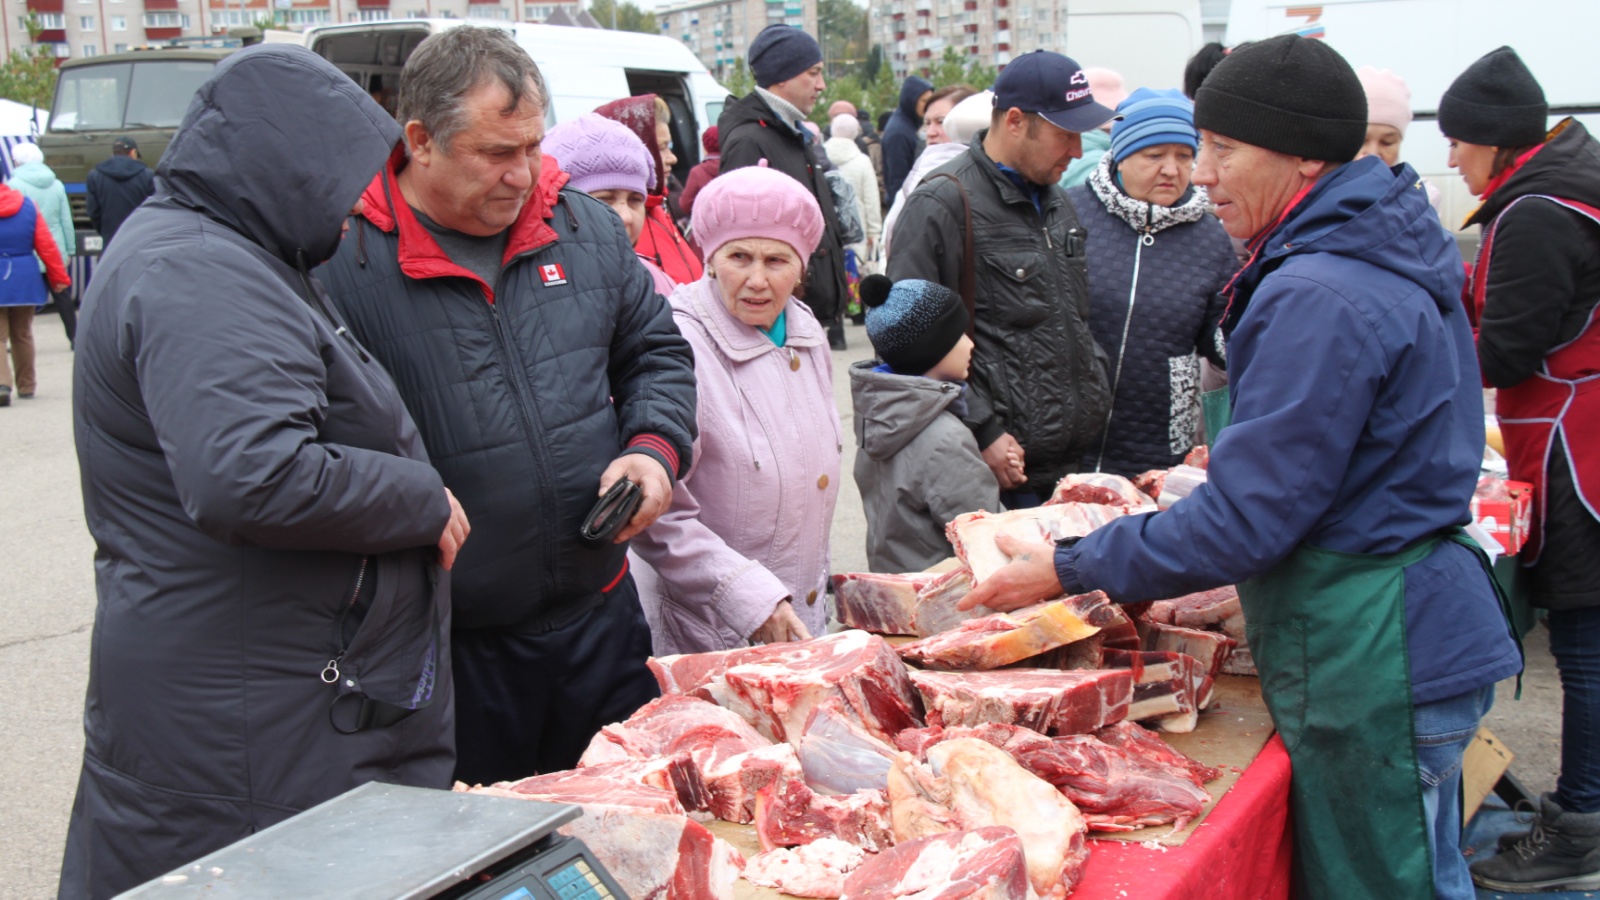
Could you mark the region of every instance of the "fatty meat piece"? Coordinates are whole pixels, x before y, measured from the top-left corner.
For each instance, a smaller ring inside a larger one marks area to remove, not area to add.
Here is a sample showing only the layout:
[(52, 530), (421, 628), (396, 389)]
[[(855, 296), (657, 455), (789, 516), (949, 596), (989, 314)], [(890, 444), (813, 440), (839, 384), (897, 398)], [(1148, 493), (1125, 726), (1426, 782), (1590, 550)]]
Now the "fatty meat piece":
[(904, 897), (919, 900), (1028, 900), (1030, 891), (1022, 843), (1014, 831), (999, 826), (941, 833), (899, 845), (864, 862), (846, 878), (841, 900), (897, 900)]
[(1106, 473), (1077, 473), (1068, 475), (1058, 482), (1047, 504), (1073, 503), (1086, 503), (1116, 506), (1123, 505), (1133, 508), (1154, 507), (1154, 501), (1138, 489), (1135, 484), (1122, 476)]
[(860, 630), (850, 630), (810, 640), (761, 646), (722, 673), (721, 680), (740, 713), (750, 716), (755, 729), (773, 740), (799, 744), (813, 709), (829, 704), (873, 736), (887, 743), (898, 730), (920, 725), (920, 705), (900, 658), (883, 638)]
[(1200, 630), (1222, 631), (1242, 646), (1245, 642), (1245, 622), (1236, 587), (1230, 585), (1166, 600), (1154, 601), (1141, 617), (1147, 621)]
[(1105, 668), (1128, 669), (1133, 673), (1135, 682), (1133, 701), (1127, 717), (1165, 732), (1182, 733), (1193, 731), (1198, 722), (1198, 712), (1210, 706), (1214, 682), (1197, 659), (1186, 654), (1167, 651), (1127, 651), (1113, 650), (1106, 653)]
[(1184, 465), (1180, 465), (1169, 470), (1162, 483), (1160, 494), (1157, 499), (1158, 510), (1166, 510), (1181, 500), (1187, 497), (1202, 484), (1207, 482), (1207, 472), (1203, 469)]
[(1062, 646), (1014, 664), (1009, 667), (1064, 670), (1104, 668), (1105, 639), (1103, 634), (1097, 634), (1087, 638)]
[(684, 810), (707, 810), (710, 806), (711, 798), (700, 771), (688, 751), (650, 758), (600, 764), (584, 767), (581, 771), (585, 774), (638, 783), (670, 791), (676, 794)]
[(1012, 612), (1004, 612), (965, 621), (952, 630), (903, 645), (898, 649), (902, 658), (925, 667), (956, 670), (993, 669), (1023, 660), (1097, 634), (1100, 629), (1084, 620), (1098, 607), (1110, 607), (1109, 602), (1101, 591), (1038, 604)]
[(919, 592), (940, 576), (926, 573), (900, 574), (845, 573), (832, 575), (832, 580), (839, 621), (847, 627), (882, 634), (915, 634), (912, 620), (918, 601)]
[(758, 839), (763, 850), (807, 844), (823, 838), (839, 839), (871, 852), (878, 852), (892, 845), (893, 838), (888, 799), (886, 790), (864, 790), (848, 796), (823, 796), (812, 791), (800, 778), (784, 778), (766, 785), (757, 793), (754, 822)]
[(1207, 445), (1201, 444), (1194, 447), (1186, 456), (1182, 464), (1187, 466), (1204, 470), (1208, 469), (1209, 455), (1209, 449)]
[(1064, 898), (1081, 879), (1089, 853), (1086, 841), (1087, 826), (1079, 810), (1053, 786), (1024, 769), (1005, 752), (980, 739), (960, 738), (939, 743), (927, 751), (933, 773), (948, 785), (951, 807), (968, 827), (1005, 826), (1015, 831), (1022, 842), (1029, 880), (1042, 900)]
[(560, 828), (560, 833), (581, 839), (630, 897), (657, 900), (733, 900), (739, 873), (746, 863), (742, 855), (699, 823), (680, 815), (660, 815), (585, 808), (585, 815)]
[(896, 845), (942, 833), (960, 830), (965, 826), (953, 807), (948, 783), (937, 777), (928, 767), (908, 753), (903, 753), (896, 760), (889, 773), (887, 795), (889, 805), (892, 835)]
[(996, 540), (1001, 533), (1029, 543), (1054, 542), (1069, 537), (1081, 537), (1112, 520), (1134, 512), (1143, 512), (1149, 510), (1089, 503), (1060, 503), (1029, 509), (1020, 509), (994, 514), (981, 510), (960, 515), (947, 525), (946, 534), (963, 563), (972, 571), (974, 584), (980, 584), (1010, 561), (1009, 557), (997, 547)]
[(920, 637), (926, 637), (954, 629), (966, 620), (992, 614), (997, 611), (981, 605), (965, 611), (957, 609), (957, 605), (973, 588), (972, 571), (964, 565), (939, 576), (920, 591), (912, 619), (913, 633)]
[(1133, 482), (1136, 488), (1153, 502), (1159, 498), (1168, 470), (1164, 469), (1157, 469), (1148, 471), (1134, 478)]
[(1050, 738), (1021, 727), (991, 724), (972, 728), (930, 728), (907, 731), (896, 737), (908, 751), (925, 753), (936, 744), (955, 738), (976, 738), (999, 748), (1030, 772), (1056, 787), (1082, 812), (1091, 831), (1130, 831), (1141, 827), (1174, 823), (1180, 828), (1202, 812), (1209, 795), (1191, 780), (1189, 769), (1178, 762), (1157, 759), (1115, 746), (1085, 734)]
[(1237, 642), (1224, 634), (1146, 621), (1141, 631), (1145, 649), (1155, 651), (1168, 651), (1186, 654), (1198, 660), (1212, 680), (1218, 675)]
[(807, 784), (824, 793), (844, 795), (867, 789), (883, 790), (887, 785), (887, 770), (898, 752), (894, 748), (866, 731), (832, 705), (824, 705), (816, 709), (807, 725), (797, 751)]
[(911, 678), (924, 701), (929, 725), (974, 726), (991, 723), (1023, 726), (1043, 733), (1059, 734), (1088, 733), (1125, 718), (1132, 700), (1134, 680), (1129, 670), (1072, 670), (1008, 669), (995, 671), (963, 672), (912, 671)]
[(489, 788), (471, 788), (467, 792), (559, 803), (582, 804), (595, 808), (641, 811), (662, 814), (685, 814), (685, 809), (674, 791), (608, 776), (591, 774), (580, 768), (530, 777), (513, 782), (496, 783)]
[(803, 775), (795, 750), (789, 744), (774, 744), (723, 760), (720, 765), (703, 772), (710, 798), (710, 812), (719, 819), (740, 824), (754, 822), (756, 800), (760, 789), (773, 782), (791, 778), (802, 779)]
[(747, 861), (742, 877), (754, 884), (770, 887), (790, 896), (809, 898), (839, 898), (843, 890), (846, 876), (861, 865), (866, 858), (862, 850), (837, 839), (825, 838), (793, 849), (779, 848), (766, 851)]
[(1131, 721), (1122, 721), (1096, 732), (1095, 736), (1104, 742), (1163, 767), (1184, 772), (1192, 783), (1199, 787), (1221, 776), (1221, 769), (1206, 766), (1175, 749), (1149, 730)]

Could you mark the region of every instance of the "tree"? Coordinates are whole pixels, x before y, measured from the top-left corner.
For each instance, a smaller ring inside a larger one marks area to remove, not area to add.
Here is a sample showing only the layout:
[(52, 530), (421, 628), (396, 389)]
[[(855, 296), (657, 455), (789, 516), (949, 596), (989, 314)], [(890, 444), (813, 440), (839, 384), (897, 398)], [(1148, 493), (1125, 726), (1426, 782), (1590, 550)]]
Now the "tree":
[(660, 35), (660, 29), (654, 13), (644, 11), (631, 0), (623, 0), (619, 3), (614, 0), (593, 0), (587, 11), (604, 27), (612, 28), (614, 18), (616, 30), (637, 32)]
[(827, 75), (837, 77), (855, 71), (866, 57), (868, 50), (866, 10), (851, 0), (817, 0), (817, 12), (819, 33), (818, 37), (827, 65)]
[(40, 28), (36, 16), (30, 13), (25, 20), (31, 43), (28, 47), (13, 50), (0, 68), (0, 97), (33, 106), (48, 109), (53, 101), (57, 76), (54, 48), (50, 45), (37, 43)]

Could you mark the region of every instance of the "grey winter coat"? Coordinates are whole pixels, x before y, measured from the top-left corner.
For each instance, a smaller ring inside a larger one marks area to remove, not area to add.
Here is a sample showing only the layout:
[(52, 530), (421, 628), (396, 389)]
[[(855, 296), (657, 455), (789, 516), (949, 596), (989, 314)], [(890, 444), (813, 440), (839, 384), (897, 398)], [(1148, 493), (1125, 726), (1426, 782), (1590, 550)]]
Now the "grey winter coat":
[[(1008, 432), (1024, 447), (1029, 489), (1046, 497), (1061, 477), (1080, 468), (1082, 458), (1098, 436), (1109, 405), (1106, 359), (1089, 330), (1089, 304), (1083, 229), (1064, 191), (1053, 184), (1044, 189), (1041, 214), (1019, 187), (1000, 171), (984, 149), (985, 128), (971, 142), (969, 152), (934, 171), (911, 196), (896, 224), (886, 274), (894, 280), (922, 277), (959, 293), (963, 264), (976, 266), (975, 346), (971, 364), (966, 421), (982, 449)], [(963, 260), (963, 207), (958, 187), (939, 173), (955, 174), (966, 190), (972, 212), (975, 262)]]
[[(1177, 465), (1194, 445), (1200, 421), (1200, 356), (1225, 369), (1217, 328), (1226, 303), (1219, 293), (1239, 268), (1227, 234), (1208, 209), (1205, 193), (1192, 188), (1168, 211), (1182, 217), (1164, 222), (1149, 214), (1150, 204), (1132, 199), (1111, 183), (1109, 155), (1090, 183), (1072, 187), (1066, 192), (1088, 233), (1090, 325), (1095, 338), (1108, 357), (1113, 380), (1113, 405), (1105, 426), (1085, 457), (1084, 469), (1132, 477), (1149, 470)], [(1111, 191), (1112, 211), (1102, 191)], [(1128, 223), (1128, 217), (1142, 223), (1137, 229)]]
[(849, 369), (858, 448), (853, 470), (867, 516), (867, 553), (870, 572), (912, 572), (924, 570), (954, 554), (944, 527), (959, 514), (976, 510), (1000, 511), (998, 482), (982, 458), (973, 435), (952, 409), (963, 393), (962, 385), (876, 370), (877, 360), (856, 363)]
[[(268, 44), (232, 55), (198, 91), (160, 167), (157, 193), (105, 255), (84, 300), (75, 364), (74, 420), (87, 523), (96, 542), (97, 605), (86, 707), (83, 767), (70, 823), (60, 887), (61, 898), (109, 897), (370, 780), (448, 788), (454, 763), (448, 584), (435, 563), (437, 543), (450, 514), (444, 488), (386, 371), (349, 337), (306, 270), (334, 252), (345, 215), (401, 134), (391, 117), (329, 63), (302, 48)], [(355, 730), (363, 696), (415, 713), (387, 727)]]

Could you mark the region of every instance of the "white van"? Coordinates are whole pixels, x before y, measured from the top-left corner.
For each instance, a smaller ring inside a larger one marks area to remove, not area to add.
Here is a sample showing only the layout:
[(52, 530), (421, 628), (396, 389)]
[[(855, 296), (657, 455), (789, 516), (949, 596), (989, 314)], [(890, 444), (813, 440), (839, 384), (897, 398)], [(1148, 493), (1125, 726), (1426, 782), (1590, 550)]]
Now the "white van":
[[(1600, 3), (1595, 0), (1321, 0), (1313, 5), (1301, 0), (1232, 0), (1226, 40), (1230, 46), (1291, 31), (1324, 40), (1356, 67), (1367, 65), (1389, 69), (1407, 80), (1416, 120), (1408, 131), (1400, 155), (1443, 192), (1442, 220), (1454, 232), (1478, 203), (1457, 173), (1447, 166), (1447, 141), (1437, 127), (1437, 104), (1450, 83), (1476, 59), (1501, 45), (1511, 45), (1539, 80), (1550, 106), (1550, 125), (1569, 115), (1577, 116), (1592, 132), (1600, 133), (1600, 79), (1595, 78), (1593, 36), (1600, 32)], [(1468, 235), (1462, 243), (1476, 245)]]
[(653, 92), (665, 100), (672, 112), (671, 130), (680, 180), (701, 159), (700, 133), (716, 122), (729, 94), (685, 45), (669, 37), (621, 31), (486, 20), (414, 19), (321, 26), (307, 30), (304, 43), (370, 91), (396, 88), (401, 67), (422, 40), (433, 33), (464, 24), (507, 29), (538, 65), (552, 99), (546, 118), (549, 124), (570, 120), (614, 99)]

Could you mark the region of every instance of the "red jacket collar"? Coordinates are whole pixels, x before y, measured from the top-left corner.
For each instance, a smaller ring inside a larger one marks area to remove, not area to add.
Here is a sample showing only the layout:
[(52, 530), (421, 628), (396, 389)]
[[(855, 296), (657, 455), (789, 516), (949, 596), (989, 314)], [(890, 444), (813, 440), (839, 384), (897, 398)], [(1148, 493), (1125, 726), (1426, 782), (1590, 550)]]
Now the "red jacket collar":
[[(399, 261), (402, 272), (409, 277), (419, 279), (450, 276), (470, 278), (480, 284), (488, 302), (494, 303), (493, 288), (475, 274), (452, 261), (403, 200), (396, 178), (406, 161), (404, 146), (397, 146), (384, 169), (375, 177), (363, 194), (363, 217), (384, 232), (399, 232)], [(558, 240), (558, 234), (549, 224), (561, 189), (570, 177), (552, 160), (547, 160), (541, 171), (540, 178), (511, 228), (502, 264), (521, 254)]]
[(0, 217), (8, 217), (17, 214), (23, 206), (24, 196), (21, 192), (6, 185), (0, 183)]

